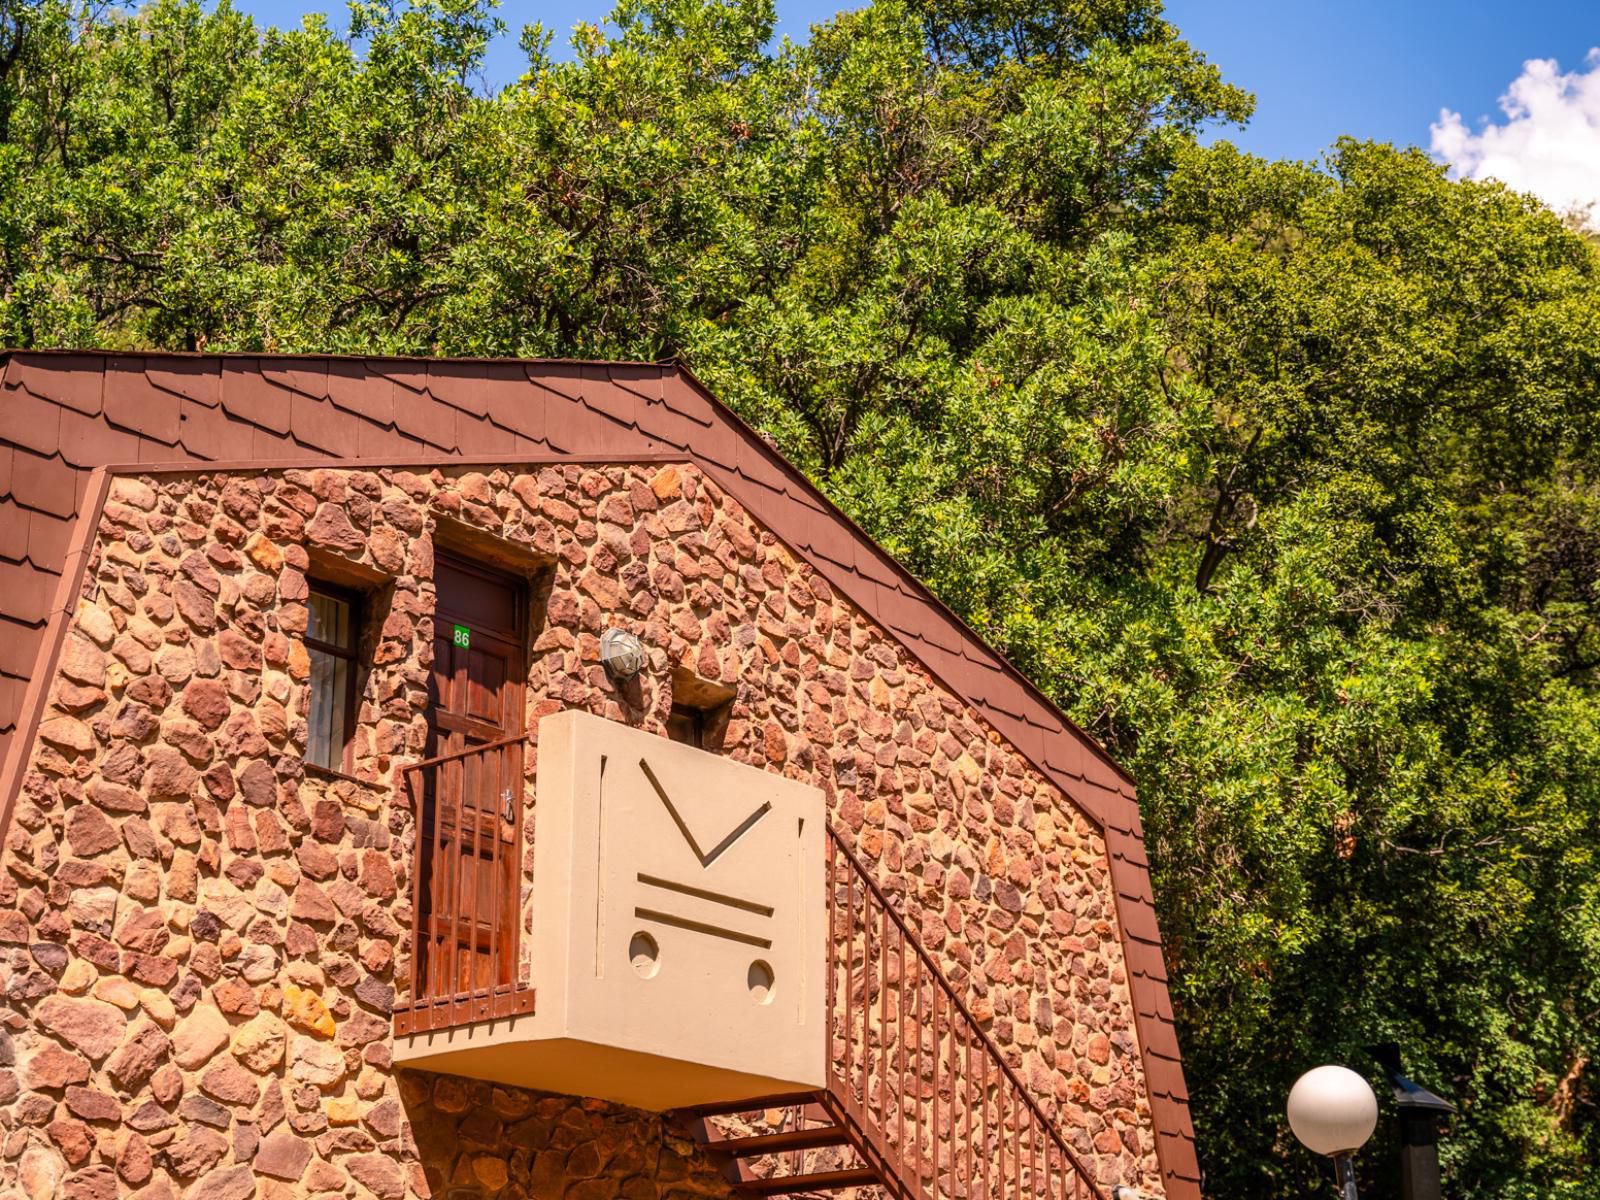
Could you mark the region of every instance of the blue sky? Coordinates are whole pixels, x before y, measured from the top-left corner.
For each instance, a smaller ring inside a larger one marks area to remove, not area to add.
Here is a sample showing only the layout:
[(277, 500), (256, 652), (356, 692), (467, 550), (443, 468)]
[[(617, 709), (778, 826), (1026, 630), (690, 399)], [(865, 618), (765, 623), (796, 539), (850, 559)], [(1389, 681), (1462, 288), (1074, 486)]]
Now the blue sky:
[(1247, 130), (1231, 137), (1248, 150), (1276, 157), (1313, 157), (1342, 134), (1428, 147), (1430, 126), (1444, 106), (1458, 112), (1473, 129), (1485, 115), (1502, 120), (1496, 104), (1529, 58), (1556, 58), (1565, 72), (1581, 68), (1586, 52), (1600, 44), (1600, 3), (1590, 0), (1282, 0), (1170, 0), (1167, 16), (1236, 83), (1256, 93), (1258, 109)]
[[(1593, 0), (1248, 0), (1169, 0), (1168, 15), (1191, 41), (1222, 67), (1226, 77), (1257, 94), (1257, 114), (1246, 130), (1226, 134), (1250, 151), (1276, 157), (1315, 157), (1342, 133), (1427, 147), (1441, 107), (1459, 112), (1467, 128), (1477, 130), (1484, 116), (1503, 121), (1496, 104), (1529, 58), (1556, 58), (1565, 72), (1580, 69), (1590, 48), (1600, 46), (1600, 4)], [(514, 31), (537, 19), (556, 29), (560, 46), (574, 21), (601, 19), (607, 0), (505, 0), (500, 13)], [(235, 0), (266, 23), (296, 24), (304, 11), (329, 11), (342, 25), (343, 5), (290, 0)], [(841, 5), (824, 0), (779, 0), (780, 31), (802, 39), (810, 23), (828, 17)], [(493, 49), (488, 70), (493, 83), (507, 82), (518, 74), (521, 59), (512, 34)]]

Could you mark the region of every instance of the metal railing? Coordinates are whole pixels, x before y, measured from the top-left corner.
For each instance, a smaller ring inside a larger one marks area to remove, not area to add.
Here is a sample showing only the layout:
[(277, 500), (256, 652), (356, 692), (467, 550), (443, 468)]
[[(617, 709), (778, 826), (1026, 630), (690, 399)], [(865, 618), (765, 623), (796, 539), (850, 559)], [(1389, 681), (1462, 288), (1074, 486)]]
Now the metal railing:
[[(826, 836), (829, 949), (826, 978), (831, 1064), (827, 1103), (891, 1191), (910, 1200), (1103, 1200), (1104, 1195), (1053, 1121), (964, 1003), (919, 938), (859, 859), (830, 825)], [(395, 1034), (403, 1035), (533, 1011), (534, 991), (518, 981), (522, 875), (521, 840), (526, 734), (428, 759), (403, 769), (416, 823), (408, 995), (396, 1006)]]
[(523, 770), (525, 734), (419, 761), (403, 770), (415, 820), (409, 991), (395, 1010), (395, 1033), (403, 1035), (533, 1011), (534, 990), (518, 981), (519, 932), (521, 925), (521, 821), (524, 798)]
[(889, 1151), (902, 1189), (923, 1200), (1084, 1200), (1104, 1195), (1051, 1120), (956, 993), (910, 927), (852, 851), (829, 826), (827, 873), (830, 943), (827, 983), (831, 1021), (832, 1095), (870, 1140)]

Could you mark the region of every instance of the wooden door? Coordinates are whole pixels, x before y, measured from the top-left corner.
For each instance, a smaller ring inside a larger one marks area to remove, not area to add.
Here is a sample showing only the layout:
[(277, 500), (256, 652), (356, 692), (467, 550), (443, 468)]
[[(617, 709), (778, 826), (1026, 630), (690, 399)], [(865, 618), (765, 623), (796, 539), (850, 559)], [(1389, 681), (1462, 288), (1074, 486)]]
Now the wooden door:
[(523, 804), (524, 673), (527, 641), (528, 599), (524, 581), (440, 552), (434, 565), (437, 594), (430, 689), (428, 758), (451, 756), (434, 768), (425, 784), (420, 839), (423, 850), (422, 910), (418, 919), (424, 959), (419, 977), (427, 997), (479, 996), (509, 989), (514, 979), (520, 892), (520, 821)]

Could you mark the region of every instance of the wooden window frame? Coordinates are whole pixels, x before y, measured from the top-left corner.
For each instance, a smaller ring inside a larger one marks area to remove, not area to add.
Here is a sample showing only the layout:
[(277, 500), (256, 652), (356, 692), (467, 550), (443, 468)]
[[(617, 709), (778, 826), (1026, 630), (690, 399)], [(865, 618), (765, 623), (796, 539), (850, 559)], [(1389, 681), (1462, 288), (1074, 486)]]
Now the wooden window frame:
[(706, 732), (710, 719), (710, 713), (703, 708), (675, 701), (666, 724), (666, 732), (669, 740), (701, 749), (706, 749)]
[[(304, 766), (314, 772), (334, 777), (350, 777), (353, 768), (352, 754), (359, 703), (361, 650), (365, 633), (364, 625), (366, 596), (362, 592), (317, 578), (309, 578), (307, 582), (310, 595), (319, 594), (347, 604), (350, 616), (350, 648), (340, 647), (311, 636), (308, 630), (303, 639), (308, 652), (314, 650), (349, 662), (349, 685), (345, 695), (344, 738), (338, 754), (338, 767), (305, 760)], [(310, 598), (308, 594), (307, 605), (309, 614)]]
[(671, 684), (672, 704), (664, 726), (665, 735), (670, 740), (712, 753), (720, 753), (736, 693), (734, 689), (698, 678), (682, 667), (673, 670)]

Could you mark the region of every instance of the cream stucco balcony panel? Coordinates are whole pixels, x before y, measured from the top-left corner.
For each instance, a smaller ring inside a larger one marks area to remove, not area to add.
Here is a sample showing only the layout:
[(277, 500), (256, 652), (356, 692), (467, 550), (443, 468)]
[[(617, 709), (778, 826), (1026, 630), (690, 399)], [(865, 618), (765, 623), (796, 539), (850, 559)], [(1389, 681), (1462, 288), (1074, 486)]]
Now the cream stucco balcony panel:
[(578, 711), (550, 715), (540, 723), (533, 881), (532, 983), (538, 995), (535, 1013), (396, 1038), (395, 1060), (404, 1065), (660, 1110), (819, 1088), (826, 1082), (824, 797), (816, 788)]

